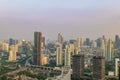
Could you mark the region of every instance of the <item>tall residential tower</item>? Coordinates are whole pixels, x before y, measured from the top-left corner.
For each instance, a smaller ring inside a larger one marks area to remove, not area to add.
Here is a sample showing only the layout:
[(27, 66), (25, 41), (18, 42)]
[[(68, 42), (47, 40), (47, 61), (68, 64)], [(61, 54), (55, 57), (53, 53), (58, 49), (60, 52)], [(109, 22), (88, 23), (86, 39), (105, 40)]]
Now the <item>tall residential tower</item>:
[(40, 32), (34, 32), (34, 64), (36, 65), (40, 65), (41, 67), (42, 63), (42, 33)]
[(73, 67), (72, 65), (73, 71), (73, 76), (79, 78), (83, 77), (84, 75), (84, 55), (74, 55), (73, 58)]
[(105, 58), (101, 56), (94, 56), (93, 59), (93, 80), (105, 80)]

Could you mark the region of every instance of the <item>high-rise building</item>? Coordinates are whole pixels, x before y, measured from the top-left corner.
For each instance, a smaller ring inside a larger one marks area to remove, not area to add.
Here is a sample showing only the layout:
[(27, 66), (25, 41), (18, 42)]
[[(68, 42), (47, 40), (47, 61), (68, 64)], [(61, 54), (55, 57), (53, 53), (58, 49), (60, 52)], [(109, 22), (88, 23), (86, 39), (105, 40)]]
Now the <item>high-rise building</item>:
[(73, 44), (69, 44), (71, 53), (73, 56), (75, 54), (74, 49), (75, 51), (75, 45)]
[(73, 75), (75, 77), (80, 78), (84, 76), (84, 55), (80, 55), (82, 54), (78, 55), (74, 55), (73, 58), (73, 65), (72, 63)]
[(118, 76), (119, 71), (118, 73), (119, 69), (119, 60), (120, 62), (119, 58), (115, 58), (115, 76)]
[(10, 50), (9, 53), (9, 61), (15, 61), (16, 59), (16, 51), (14, 50)]
[(62, 36), (59, 32), (58, 34), (58, 42), (62, 44), (63, 44), (64, 40), (63, 34)]
[(93, 59), (93, 80), (105, 80), (105, 58), (101, 56), (94, 56)]
[(8, 53), (9, 49), (9, 44), (3, 41), (1, 42), (0, 43), (0, 50), (7, 51)]
[(42, 37), (43, 47), (45, 47), (45, 37)]
[(19, 41), (11, 38), (9, 40), (9, 44), (10, 46), (13, 45), (17, 44), (18, 42)]
[(71, 55), (70, 46), (68, 45), (66, 45), (65, 54), (64, 52), (65, 57), (64, 55), (64, 59), (65, 63), (64, 61), (65, 66), (71, 66)]
[(101, 45), (101, 38), (99, 38), (96, 40), (97, 46), (99, 49)]
[(42, 65), (42, 33), (40, 32), (34, 32), (34, 64), (37, 65)]
[(18, 58), (16, 56), (18, 55), (16, 55), (18, 51), (18, 45), (17, 44), (15, 45), (11, 45), (9, 48), (9, 61), (14, 61)]
[(6, 43), (4, 45), (4, 50), (8, 52), (9, 50), (9, 45), (10, 44)]
[(103, 58), (104, 56), (106, 61), (108, 57), (107, 53), (108, 53), (107, 47), (108, 49), (107, 45), (107, 41), (104, 35), (103, 36), (102, 38), (98, 38), (96, 41), (97, 43), (97, 47), (102, 49), (103, 51)]
[(107, 47), (107, 51), (106, 60), (109, 61), (113, 60), (114, 56), (114, 48), (113, 43), (111, 39), (109, 39), (108, 42)]
[(116, 49), (120, 48), (119, 44), (120, 46), (120, 39), (118, 35), (115, 36), (115, 41), (114, 45), (115, 49)]
[(63, 60), (62, 49), (62, 45), (59, 43), (57, 43), (56, 46), (56, 65), (59, 66), (59, 65), (63, 65)]
[(4, 41), (0, 41), (0, 50), (7, 51), (8, 53), (9, 49), (9, 44)]
[(101, 49), (103, 49), (103, 58), (104, 56), (106, 60), (107, 58), (107, 41), (104, 35), (103, 34), (102, 40)]
[(18, 52), (18, 45), (11, 45), (9, 48), (10, 50)]
[(103, 51), (103, 56), (106, 57), (107, 53), (107, 48), (106, 39), (101, 38), (101, 46), (100, 47)]
[(80, 48), (83, 44), (82, 38), (77, 38), (77, 47)]
[(90, 46), (90, 39), (88, 38), (86, 38), (85, 46), (86, 44), (86, 46)]

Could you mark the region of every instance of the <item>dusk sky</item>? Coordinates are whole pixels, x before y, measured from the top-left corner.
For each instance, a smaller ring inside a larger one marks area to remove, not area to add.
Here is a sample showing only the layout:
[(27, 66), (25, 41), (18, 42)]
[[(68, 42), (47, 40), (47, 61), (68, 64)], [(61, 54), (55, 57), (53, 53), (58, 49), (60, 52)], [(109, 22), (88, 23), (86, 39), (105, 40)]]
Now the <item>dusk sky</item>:
[(107, 38), (110, 38), (109, 37), (113, 39), (114, 35), (118, 34), (119, 36), (120, 34), (120, 0), (0, 0), (0, 39), (9, 39), (11, 36), (11, 38), (20, 39), (33, 40), (34, 36), (33, 37), (34, 31), (39, 31), (43, 33), (43, 37), (44, 36), (48, 39), (56, 40), (57, 38), (57, 33), (60, 33), (64, 35), (65, 39), (71, 39), (69, 38), (75, 39), (78, 37), (88, 37), (92, 39), (95, 39), (102, 36), (102, 35), (106, 35)]

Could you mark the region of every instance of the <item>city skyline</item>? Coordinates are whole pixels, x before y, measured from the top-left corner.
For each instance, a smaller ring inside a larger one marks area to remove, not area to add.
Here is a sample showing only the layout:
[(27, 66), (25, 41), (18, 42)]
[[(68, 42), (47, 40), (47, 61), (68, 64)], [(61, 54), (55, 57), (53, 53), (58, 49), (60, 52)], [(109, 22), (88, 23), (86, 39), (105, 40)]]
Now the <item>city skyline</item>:
[(50, 0), (44, 1), (39, 1), (25, 0), (27, 1), (21, 0), (16, 0), (18, 1), (12, 0), (13, 1), (5, 0), (1, 0), (0, 3), (0, 39), (8, 39), (12, 37), (13, 38), (20, 39), (33, 40), (33, 37), (31, 37), (35, 31), (39, 31), (43, 33), (43, 37), (44, 36), (48, 39), (52, 39), (56, 40), (57, 38), (57, 34), (60, 33), (64, 35), (65, 36), (65, 40), (70, 38), (75, 39), (78, 37), (88, 37), (92, 39), (95, 39), (100, 37), (103, 35), (105, 35), (108, 39), (109, 37), (113, 39), (115, 35), (120, 35), (119, 29), (120, 23), (119, 24), (120, 18), (120, 11), (119, 9), (120, 5), (120, 1), (106, 0), (105, 2), (104, 0), (100, 1), (93, 0), (89, 1), (89, 0), (82, 1), (78, 0), (74, 1), (72, 0), (58, 1), (53, 0), (49, 1)]

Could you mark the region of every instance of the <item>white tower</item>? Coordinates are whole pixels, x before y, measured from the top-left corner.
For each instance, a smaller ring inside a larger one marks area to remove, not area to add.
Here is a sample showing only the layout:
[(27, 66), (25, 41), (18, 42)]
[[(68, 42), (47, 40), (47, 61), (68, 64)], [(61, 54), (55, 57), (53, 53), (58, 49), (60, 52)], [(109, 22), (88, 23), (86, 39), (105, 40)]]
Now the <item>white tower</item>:
[(118, 66), (118, 62), (120, 61), (119, 58), (115, 58), (115, 76), (118, 76), (119, 67)]
[(56, 65), (58, 66), (63, 64), (62, 55), (62, 46), (59, 42), (56, 46)]
[(70, 47), (71, 46), (67, 45), (65, 51), (65, 59), (64, 57), (65, 61), (65, 66), (71, 66), (71, 54)]
[(107, 48), (107, 58), (106, 56), (107, 61), (111, 61), (113, 59), (114, 55), (113, 43), (112, 40), (109, 39), (108, 41)]

